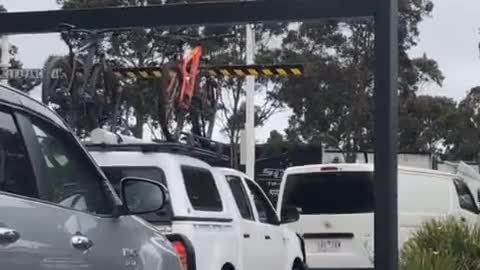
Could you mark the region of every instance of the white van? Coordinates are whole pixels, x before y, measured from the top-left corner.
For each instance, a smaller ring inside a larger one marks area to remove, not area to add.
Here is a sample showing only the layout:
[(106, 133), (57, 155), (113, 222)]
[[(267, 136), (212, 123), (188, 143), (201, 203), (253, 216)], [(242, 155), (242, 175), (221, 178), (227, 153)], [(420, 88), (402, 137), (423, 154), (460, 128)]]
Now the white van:
[[(285, 172), (281, 185), (279, 199), (277, 203), (277, 212), (283, 214), (283, 210), (293, 206), (298, 208), (301, 216), (299, 221), (288, 225), (304, 237), (307, 255), (307, 259), (310, 269), (369, 269), (373, 268), (373, 240), (374, 224), (373, 213), (374, 209), (373, 164), (324, 164), (288, 168)], [(398, 171), (399, 213), (399, 241), (400, 247), (424, 222), (432, 219), (453, 216), (459, 217), (466, 222), (473, 223), (477, 222), (478, 208), (469, 189), (463, 180), (454, 175), (437, 171), (404, 167), (400, 167)]]

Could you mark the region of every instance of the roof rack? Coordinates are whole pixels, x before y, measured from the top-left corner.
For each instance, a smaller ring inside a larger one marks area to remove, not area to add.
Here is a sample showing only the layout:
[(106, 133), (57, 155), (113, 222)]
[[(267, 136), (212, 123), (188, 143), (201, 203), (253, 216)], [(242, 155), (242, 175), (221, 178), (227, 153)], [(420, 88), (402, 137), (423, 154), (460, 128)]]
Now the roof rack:
[(193, 157), (204, 161), (210, 164), (216, 164), (228, 162), (230, 160), (228, 155), (224, 154), (224, 145), (220, 143), (201, 137), (186, 133), (182, 133), (182, 136), (180, 142), (172, 142), (158, 141), (151, 143), (120, 143), (116, 144), (104, 143), (89, 143), (85, 144), (88, 150), (93, 151), (111, 151), (154, 152), (178, 154)]

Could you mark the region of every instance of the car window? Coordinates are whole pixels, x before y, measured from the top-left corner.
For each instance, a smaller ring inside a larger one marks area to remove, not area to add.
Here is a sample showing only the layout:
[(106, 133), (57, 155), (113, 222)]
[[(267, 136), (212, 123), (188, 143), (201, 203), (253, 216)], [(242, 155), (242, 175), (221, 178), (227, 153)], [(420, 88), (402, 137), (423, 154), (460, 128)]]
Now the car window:
[(338, 214), (348, 214), (371, 213), (374, 211), (373, 173), (369, 172), (324, 172), (320, 173), (316, 172), (314, 173), (307, 173), (291, 174), (287, 176), (282, 203), (282, 210), (291, 205), (297, 207), (303, 215)]
[(13, 117), (10, 113), (0, 111), (0, 191), (8, 192), (15, 194), (34, 198), (38, 198), (38, 193), (35, 176), (26, 149), (23, 139), (18, 130)]
[(58, 130), (44, 122), (32, 118), (32, 126), (43, 160), (41, 163), (46, 173), (46, 183), (47, 200), (65, 207), (97, 214), (112, 214), (112, 202), (108, 199), (101, 175), (96, 172), (89, 159), (83, 154), (76, 141), (68, 136), (61, 136), (63, 131)]
[(195, 210), (206, 211), (215, 211), (219, 212), (223, 210), (223, 206), (221, 200), (218, 189), (215, 182), (214, 178), (210, 171), (206, 169), (188, 166), (182, 166), (181, 168), (187, 193), (190, 201), (192, 205)]
[(458, 180), (454, 180), (457, 193), (458, 194), (460, 207), (465, 210), (469, 211), (476, 214), (480, 212), (479, 211), (477, 207), (473, 196), (468, 187), (464, 182), (457, 179)]
[[(110, 166), (108, 167), (102, 167), (102, 169), (115, 189), (115, 190), (121, 197), (120, 187), (120, 183), (123, 178), (128, 177), (137, 177), (149, 179), (160, 183), (167, 186), (164, 171), (157, 167), (129, 166)], [(145, 214), (140, 215), (142, 218), (152, 223), (171, 221), (173, 215), (170, 203), (167, 202), (163, 208), (155, 213), (151, 213)], [(142, 194), (137, 194), (137, 196), (142, 196)]]
[(234, 176), (226, 176), (227, 181), (231, 190), (236, 203), (238, 209), (241, 214), (242, 218), (249, 220), (254, 220), (254, 216), (253, 215), (251, 206), (247, 193), (243, 184), (240, 177)]
[(250, 180), (246, 180), (247, 184), (250, 190), (253, 197), (255, 206), (257, 210), (259, 217), (259, 222), (264, 223), (275, 225), (279, 224), (279, 222), (276, 214), (268, 199), (257, 185)]

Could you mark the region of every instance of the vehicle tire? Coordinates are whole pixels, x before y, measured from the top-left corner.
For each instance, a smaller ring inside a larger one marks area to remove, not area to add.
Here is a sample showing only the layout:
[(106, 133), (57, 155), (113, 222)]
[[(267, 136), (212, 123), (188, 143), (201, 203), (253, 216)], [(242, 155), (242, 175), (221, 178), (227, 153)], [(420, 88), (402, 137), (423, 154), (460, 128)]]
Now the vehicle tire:
[(192, 100), (190, 114), (190, 121), (192, 125), (192, 134), (209, 139), (213, 138), (212, 137), (213, 131), (216, 119), (216, 115), (218, 108), (221, 91), (216, 82), (211, 79), (207, 79), (202, 86), (198, 88)]
[[(60, 56), (50, 56), (45, 64), (43, 72), (42, 87), (42, 102), (54, 110), (70, 125), (75, 128), (77, 123), (75, 109), (78, 105), (78, 99), (76, 95), (77, 78), (73, 78), (73, 70), (68, 57)], [(78, 61), (76, 65), (81, 65)]]
[(93, 99), (87, 105), (87, 110), (90, 130), (100, 126), (105, 123), (108, 123), (112, 132), (115, 132), (118, 126), (122, 99), (122, 89), (114, 77), (112, 72), (104, 69), (102, 65), (98, 64), (93, 68), (91, 80), (92, 84), (88, 90), (89, 92), (89, 96)]
[(306, 270), (302, 262), (298, 259), (296, 259), (293, 264), (292, 269), (293, 270)]
[(182, 108), (179, 107), (177, 102), (181, 91), (181, 83), (180, 72), (176, 63), (168, 63), (162, 70), (162, 77), (158, 93), (158, 119), (163, 133), (167, 141), (177, 141), (179, 138), (183, 128), (186, 116), (186, 111)]
[(222, 266), (221, 270), (235, 270), (235, 267), (230, 263), (226, 263), (226, 264)]

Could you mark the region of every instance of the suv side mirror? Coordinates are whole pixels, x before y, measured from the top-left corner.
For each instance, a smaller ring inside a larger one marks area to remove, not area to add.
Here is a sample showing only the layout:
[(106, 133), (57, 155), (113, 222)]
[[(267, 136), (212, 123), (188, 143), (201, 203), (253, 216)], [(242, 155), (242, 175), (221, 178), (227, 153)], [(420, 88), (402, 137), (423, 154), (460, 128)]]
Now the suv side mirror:
[(149, 179), (127, 177), (121, 180), (121, 192), (124, 205), (127, 209), (127, 215), (136, 215), (156, 212), (162, 209), (167, 201), (167, 196), (166, 187), (161, 184)]
[(299, 220), (300, 216), (299, 212), (297, 208), (293, 206), (288, 206), (282, 210), (281, 218), (281, 222), (282, 224), (291, 223), (295, 222)]

